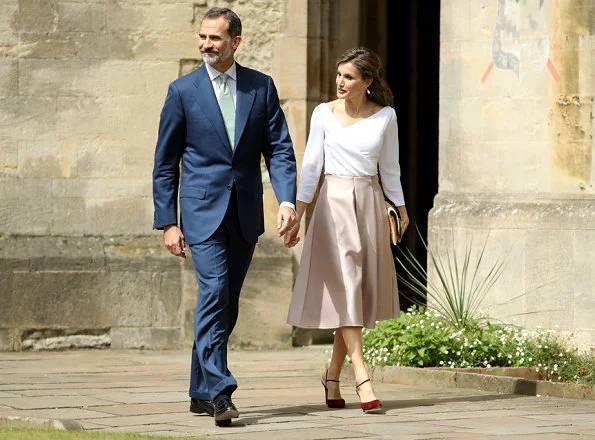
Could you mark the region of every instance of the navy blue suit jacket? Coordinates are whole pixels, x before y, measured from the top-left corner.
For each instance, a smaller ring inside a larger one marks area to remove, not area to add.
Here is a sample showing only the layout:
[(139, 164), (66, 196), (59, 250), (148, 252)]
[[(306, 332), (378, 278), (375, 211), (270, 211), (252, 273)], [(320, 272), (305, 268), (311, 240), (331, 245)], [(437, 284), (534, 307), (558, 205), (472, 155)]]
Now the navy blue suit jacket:
[(257, 71), (243, 67), (236, 63), (237, 85), (235, 146), (232, 150), (212, 84), (204, 65), (197, 70), (171, 83), (161, 114), (153, 174), (154, 228), (159, 229), (171, 224), (177, 224), (177, 208), (179, 195), (181, 228), (188, 244), (200, 243), (210, 237), (222, 222), (229, 203), (232, 187), (236, 188), (239, 221), (243, 236), (248, 242), (255, 242), (264, 231), (263, 192), (261, 169), (261, 155), (265, 160), (277, 200), (295, 203), (296, 191), (296, 166), (294, 153), (285, 118), (280, 106), (277, 92), (271, 77)]

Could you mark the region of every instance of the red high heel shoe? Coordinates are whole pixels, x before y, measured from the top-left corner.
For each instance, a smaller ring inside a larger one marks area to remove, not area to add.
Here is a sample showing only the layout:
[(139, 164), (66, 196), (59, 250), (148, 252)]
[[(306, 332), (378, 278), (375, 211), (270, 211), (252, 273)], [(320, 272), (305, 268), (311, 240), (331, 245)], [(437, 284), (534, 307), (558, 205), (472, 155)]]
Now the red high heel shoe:
[(345, 408), (345, 401), (343, 398), (337, 399), (328, 399), (328, 393), (327, 382), (332, 382), (339, 383), (339, 380), (333, 380), (327, 378), (328, 374), (328, 369), (325, 373), (325, 378), (320, 380), (325, 391), (325, 399), (327, 407), (332, 409), (336, 409)]
[[(382, 404), (380, 400), (376, 399), (368, 402), (361, 402), (360, 405), (364, 413), (378, 413), (382, 411)], [(364, 381), (357, 385), (355, 389), (358, 396), (359, 396), (359, 388), (364, 384), (370, 381), (369, 377), (368, 379)]]

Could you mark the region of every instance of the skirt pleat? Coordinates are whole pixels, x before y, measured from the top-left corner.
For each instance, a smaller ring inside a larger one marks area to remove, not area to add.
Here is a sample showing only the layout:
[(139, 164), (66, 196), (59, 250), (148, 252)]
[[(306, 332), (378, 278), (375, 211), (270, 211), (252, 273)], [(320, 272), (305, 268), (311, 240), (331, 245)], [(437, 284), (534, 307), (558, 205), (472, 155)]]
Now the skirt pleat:
[(298, 327), (326, 329), (350, 326), (373, 328), (377, 321), (399, 316), (399, 309), (397, 284), (393, 259), (389, 243), (389, 228), (384, 203), (384, 197), (376, 176), (360, 177), (343, 177), (326, 175), (307, 231), (288, 315), (288, 323)]

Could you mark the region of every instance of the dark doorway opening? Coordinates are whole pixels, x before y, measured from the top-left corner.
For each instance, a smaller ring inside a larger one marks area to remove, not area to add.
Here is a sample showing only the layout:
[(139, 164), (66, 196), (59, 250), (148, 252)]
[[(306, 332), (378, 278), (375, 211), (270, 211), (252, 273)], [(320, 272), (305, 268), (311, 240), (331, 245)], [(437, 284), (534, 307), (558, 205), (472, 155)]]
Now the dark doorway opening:
[[(426, 250), (417, 233), (416, 227), (427, 244), (428, 215), (438, 190), (439, 58), (440, 34), (440, 0), (421, 2), (413, 0), (387, 1), (361, 1), (362, 34), (361, 43), (379, 52), (386, 68), (384, 74), (395, 96), (395, 107), (399, 124), (400, 160), (402, 175), (401, 179), (405, 194), (406, 203), (411, 221), (410, 228), (400, 245), (401, 249), (408, 248), (425, 267), (426, 261)], [(401, 309), (405, 310), (412, 304), (411, 295), (401, 283), (399, 288)], [(398, 274), (402, 274), (401, 268), (396, 264)]]

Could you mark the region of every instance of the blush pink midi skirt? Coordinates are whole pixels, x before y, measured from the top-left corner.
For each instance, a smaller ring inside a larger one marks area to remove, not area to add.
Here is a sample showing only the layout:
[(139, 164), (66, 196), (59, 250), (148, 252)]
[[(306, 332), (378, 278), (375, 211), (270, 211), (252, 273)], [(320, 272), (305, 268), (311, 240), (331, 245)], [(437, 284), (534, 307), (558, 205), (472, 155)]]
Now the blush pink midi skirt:
[(297, 327), (306, 328), (328, 329), (349, 326), (373, 328), (377, 321), (399, 316), (398, 292), (394, 264), (389, 242), (389, 228), (383, 195), (377, 176), (355, 177), (342, 177), (326, 174), (306, 235), (300, 264), (288, 313), (288, 323)]

